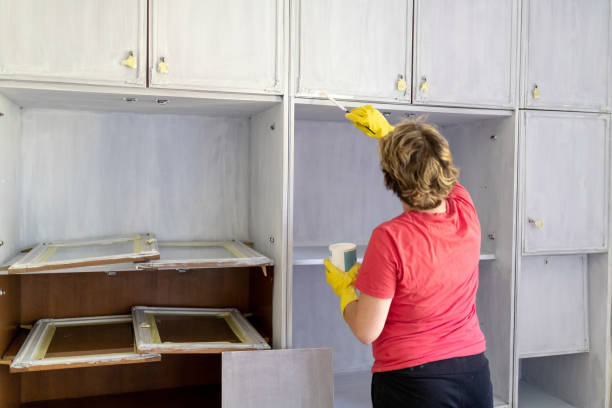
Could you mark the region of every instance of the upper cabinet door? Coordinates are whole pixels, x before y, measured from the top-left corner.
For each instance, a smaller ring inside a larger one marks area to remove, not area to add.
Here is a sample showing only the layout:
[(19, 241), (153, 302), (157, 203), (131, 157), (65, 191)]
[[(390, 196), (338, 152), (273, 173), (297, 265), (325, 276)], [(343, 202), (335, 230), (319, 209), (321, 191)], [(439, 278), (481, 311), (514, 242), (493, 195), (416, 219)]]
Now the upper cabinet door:
[(579, 253), (603, 251), (607, 248), (608, 214), (608, 185), (609, 115), (581, 113), (531, 111), (523, 113), (522, 159), (523, 165), (521, 181), (523, 188), (523, 253)]
[(283, 0), (150, 0), (150, 83), (151, 87), (279, 93), (281, 89), (281, 49), (283, 6)]
[(298, 96), (320, 96), (321, 90), (329, 94), (346, 98), (357, 98), (373, 100), (410, 100), (410, 66), (412, 23), (412, 0), (300, 0), (298, 10), (297, 36), (299, 43)]
[(513, 103), (515, 69), (517, 13), (516, 0), (415, 0), (414, 60), (413, 91), (415, 103), (429, 104), (495, 107), (511, 107)]
[(329, 347), (318, 349), (293, 349), (227, 352), (222, 353), (222, 408), (287, 408), (333, 408), (333, 376), (332, 351)]
[(47, 81), (112, 85), (145, 86), (146, 73), (146, 0), (18, 0), (0, 0), (0, 79)]
[(524, 106), (531, 108), (545, 108), (567, 110), (607, 111), (610, 107), (610, 79), (612, 62), (610, 28), (610, 0), (526, 0), (523, 6), (523, 83), (522, 90)]

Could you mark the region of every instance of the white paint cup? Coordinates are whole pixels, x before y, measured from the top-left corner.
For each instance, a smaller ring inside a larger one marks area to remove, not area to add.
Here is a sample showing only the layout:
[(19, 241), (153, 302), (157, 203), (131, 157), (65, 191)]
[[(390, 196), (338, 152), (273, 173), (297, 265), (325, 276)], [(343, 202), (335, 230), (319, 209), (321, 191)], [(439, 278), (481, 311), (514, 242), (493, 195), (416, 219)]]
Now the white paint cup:
[(330, 258), (331, 262), (337, 267), (345, 272), (349, 270), (355, 264), (357, 259), (356, 252), (356, 245), (352, 243), (336, 243), (329, 246)]

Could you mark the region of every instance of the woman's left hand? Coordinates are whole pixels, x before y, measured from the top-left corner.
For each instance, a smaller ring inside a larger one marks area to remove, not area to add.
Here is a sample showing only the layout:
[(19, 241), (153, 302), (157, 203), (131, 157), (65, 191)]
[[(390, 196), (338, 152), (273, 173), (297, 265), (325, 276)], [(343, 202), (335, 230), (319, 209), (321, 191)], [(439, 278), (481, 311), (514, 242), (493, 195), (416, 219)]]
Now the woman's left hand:
[(328, 259), (324, 259), (324, 264), (326, 268), (326, 281), (332, 288), (335, 294), (340, 297), (342, 314), (344, 314), (345, 306), (359, 298), (355, 290), (354, 285), (359, 269), (360, 265), (359, 263), (355, 263), (348, 272), (344, 272), (331, 263)]

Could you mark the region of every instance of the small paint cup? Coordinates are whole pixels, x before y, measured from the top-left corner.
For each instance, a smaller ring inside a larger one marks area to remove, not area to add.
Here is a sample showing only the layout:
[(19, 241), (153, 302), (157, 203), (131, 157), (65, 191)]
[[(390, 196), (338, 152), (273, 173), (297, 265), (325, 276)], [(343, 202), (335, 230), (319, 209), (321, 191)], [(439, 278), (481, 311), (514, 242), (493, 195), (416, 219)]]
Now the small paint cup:
[(329, 246), (330, 257), (330, 261), (337, 267), (345, 272), (349, 270), (356, 262), (357, 258), (356, 249), (356, 245), (352, 243), (336, 243)]

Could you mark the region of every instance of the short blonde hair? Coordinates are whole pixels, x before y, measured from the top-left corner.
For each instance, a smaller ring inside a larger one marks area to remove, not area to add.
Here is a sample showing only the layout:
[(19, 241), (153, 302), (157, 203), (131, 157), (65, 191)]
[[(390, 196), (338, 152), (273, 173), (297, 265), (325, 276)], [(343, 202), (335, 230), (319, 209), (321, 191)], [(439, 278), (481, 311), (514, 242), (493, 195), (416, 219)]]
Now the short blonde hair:
[(454, 166), (451, 152), (447, 141), (439, 132), (435, 125), (418, 120), (406, 120), (397, 125), (393, 131), (379, 140), (379, 154), (386, 187), (391, 190), (404, 202), (415, 209), (426, 210), (436, 208), (449, 194), (458, 181), (459, 170)]

